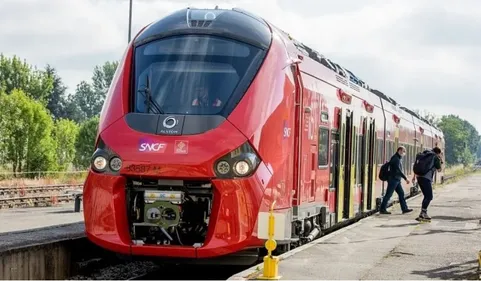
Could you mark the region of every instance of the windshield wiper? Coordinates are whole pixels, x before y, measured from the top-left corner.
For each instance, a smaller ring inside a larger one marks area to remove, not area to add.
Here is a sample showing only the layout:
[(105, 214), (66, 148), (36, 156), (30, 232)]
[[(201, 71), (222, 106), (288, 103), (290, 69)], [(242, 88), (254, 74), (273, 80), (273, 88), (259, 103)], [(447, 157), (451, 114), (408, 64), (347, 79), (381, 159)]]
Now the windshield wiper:
[(156, 102), (156, 101), (152, 99), (149, 82), (149, 77), (147, 74), (146, 79), (146, 85), (145, 89), (141, 90), (138, 90), (139, 93), (142, 93), (146, 100), (147, 109), (147, 113), (149, 113), (151, 104), (153, 104), (153, 105), (157, 111), (158, 114), (164, 114), (160, 107)]

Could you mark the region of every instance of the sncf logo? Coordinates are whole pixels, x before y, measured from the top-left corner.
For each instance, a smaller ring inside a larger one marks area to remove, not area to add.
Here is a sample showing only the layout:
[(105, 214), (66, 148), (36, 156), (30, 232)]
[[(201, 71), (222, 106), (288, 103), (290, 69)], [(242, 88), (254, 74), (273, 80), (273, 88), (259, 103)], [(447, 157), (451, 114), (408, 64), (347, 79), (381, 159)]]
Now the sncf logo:
[(165, 143), (155, 142), (149, 139), (140, 139), (139, 142), (139, 146), (138, 150), (142, 152), (159, 152), (163, 153), (165, 150), (167, 146)]

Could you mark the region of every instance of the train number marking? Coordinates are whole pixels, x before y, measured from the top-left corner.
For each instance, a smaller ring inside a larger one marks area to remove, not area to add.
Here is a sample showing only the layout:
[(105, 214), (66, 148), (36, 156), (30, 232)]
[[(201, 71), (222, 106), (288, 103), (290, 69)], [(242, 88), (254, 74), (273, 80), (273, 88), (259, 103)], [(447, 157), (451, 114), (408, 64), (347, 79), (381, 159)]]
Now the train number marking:
[(147, 165), (140, 164), (138, 165), (133, 164), (126, 167), (126, 169), (127, 171), (132, 172), (141, 173), (145, 173), (149, 171), (151, 166)]

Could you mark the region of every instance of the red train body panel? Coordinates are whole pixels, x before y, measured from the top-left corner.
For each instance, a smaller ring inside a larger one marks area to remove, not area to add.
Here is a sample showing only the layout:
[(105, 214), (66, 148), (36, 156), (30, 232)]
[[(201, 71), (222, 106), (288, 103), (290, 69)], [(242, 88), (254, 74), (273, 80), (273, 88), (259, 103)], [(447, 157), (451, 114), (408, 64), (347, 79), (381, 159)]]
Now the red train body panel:
[[(118, 67), (102, 110), (95, 151), (92, 157), (92, 165), (84, 186), (84, 208), (86, 231), (89, 239), (102, 247), (121, 254), (137, 256), (191, 258), (200, 259), (224, 256), (262, 247), (267, 235), (267, 213), (275, 200), (276, 238), (283, 249), (309, 241), (320, 232), (376, 210), (385, 187), (377, 178), (378, 169), (394, 152), (399, 145), (407, 146), (408, 154), (404, 162), (406, 174), (411, 175), (410, 169), (416, 152), (437, 145), (444, 149), (442, 133), (379, 91), (373, 90), (350, 72), (297, 41), (281, 30), (257, 17), (239, 10), (198, 10), (188, 9), (179, 11), (144, 28), (129, 45)], [(203, 107), (194, 107), (214, 94)], [(407, 195), (411, 193), (411, 186), (403, 185)]]

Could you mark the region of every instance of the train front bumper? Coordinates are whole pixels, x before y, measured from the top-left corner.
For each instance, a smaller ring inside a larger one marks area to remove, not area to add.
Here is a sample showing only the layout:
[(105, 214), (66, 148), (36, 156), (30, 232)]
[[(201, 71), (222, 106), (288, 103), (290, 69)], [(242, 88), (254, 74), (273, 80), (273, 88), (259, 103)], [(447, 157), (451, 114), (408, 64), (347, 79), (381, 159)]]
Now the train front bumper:
[(268, 188), (271, 178), (271, 174), (264, 163), (261, 163), (256, 171), (252, 176), (242, 179), (213, 179), (212, 183), (214, 196), (213, 203), (206, 240), (201, 247), (164, 245), (136, 245), (132, 242), (128, 218), (126, 187), (127, 177), (102, 174), (90, 172), (85, 182), (83, 199), (85, 223), (87, 236), (94, 243), (108, 250), (121, 254), (139, 256), (191, 258), (206, 258), (227, 255), (252, 247), (263, 247), (263, 240), (257, 239), (257, 219), (260, 211), (267, 212), (272, 198)]

